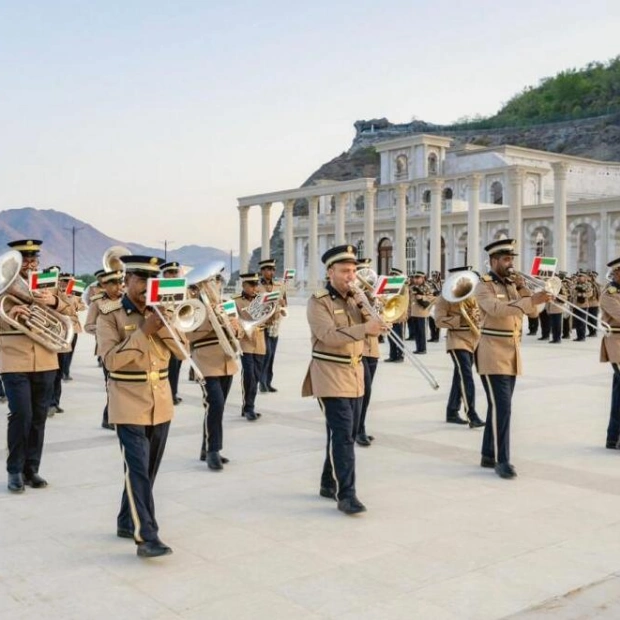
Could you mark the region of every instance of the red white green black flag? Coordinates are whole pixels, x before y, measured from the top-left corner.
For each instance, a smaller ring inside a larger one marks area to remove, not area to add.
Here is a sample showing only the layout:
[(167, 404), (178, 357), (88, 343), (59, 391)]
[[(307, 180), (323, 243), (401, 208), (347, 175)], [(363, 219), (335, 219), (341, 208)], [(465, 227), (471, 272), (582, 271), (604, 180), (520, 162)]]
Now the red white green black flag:
[(148, 305), (157, 305), (168, 302), (177, 303), (184, 301), (186, 298), (187, 283), (185, 278), (149, 278), (147, 281), (147, 287), (146, 296)]
[(533, 259), (531, 275), (537, 277), (550, 277), (554, 275), (557, 267), (558, 259), (554, 257), (546, 257), (538, 256)]
[(29, 271), (28, 278), (29, 289), (32, 291), (50, 288), (56, 288), (58, 285), (59, 272), (55, 270), (50, 271)]

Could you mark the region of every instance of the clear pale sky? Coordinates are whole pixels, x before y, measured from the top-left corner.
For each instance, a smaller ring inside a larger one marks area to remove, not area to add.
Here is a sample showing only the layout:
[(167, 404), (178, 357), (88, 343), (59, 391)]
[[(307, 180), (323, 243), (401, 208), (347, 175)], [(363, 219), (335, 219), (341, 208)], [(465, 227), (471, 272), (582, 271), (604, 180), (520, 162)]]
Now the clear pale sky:
[[(442, 124), (466, 115), (491, 114), (524, 87), (567, 68), (581, 67), (593, 60), (605, 61), (619, 54), (620, 2), (599, 0), (586, 2), (475, 0), (294, 1), (272, 0), (99, 0), (0, 0), (0, 210), (28, 206), (61, 210), (90, 223), (111, 236), (155, 246), (166, 238), (173, 247), (194, 243), (238, 251), (237, 196), (297, 187), (319, 166), (350, 147), (355, 120), (386, 116), (391, 122), (409, 122), (412, 117)], [(250, 215), (252, 248), (260, 243), (260, 217), (258, 207)], [(281, 208), (271, 214), (274, 226)]]

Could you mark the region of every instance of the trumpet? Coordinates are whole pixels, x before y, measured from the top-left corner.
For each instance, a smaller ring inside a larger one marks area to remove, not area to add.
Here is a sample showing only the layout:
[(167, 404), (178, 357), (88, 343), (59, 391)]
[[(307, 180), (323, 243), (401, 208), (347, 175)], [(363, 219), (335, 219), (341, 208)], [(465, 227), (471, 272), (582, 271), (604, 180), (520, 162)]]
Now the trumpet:
[[(523, 278), (531, 290), (547, 292), (555, 298), (560, 293), (562, 286), (562, 282), (560, 278), (556, 276), (552, 276), (543, 281), (536, 278), (528, 274), (510, 268), (509, 271), (514, 277), (519, 276)], [(586, 313), (582, 313), (582, 309), (577, 306), (566, 299), (563, 303), (559, 303), (554, 300), (548, 302), (561, 309), (570, 316), (577, 320), (582, 321), (585, 325), (594, 329), (599, 329), (598, 325), (588, 320)], [(608, 323), (599, 319), (600, 326), (610, 333), (611, 327)]]
[[(28, 337), (52, 352), (61, 353), (70, 351), (74, 332), (71, 319), (52, 309), (39, 303), (29, 289), (27, 284), (20, 276), (22, 264), (22, 257), (19, 252), (12, 250), (0, 256), (0, 293), (2, 297), (0, 301), (0, 318), (14, 329), (21, 332)], [(10, 312), (14, 306), (28, 304), (28, 314), (21, 321), (10, 317)]]
[(392, 295), (383, 300), (379, 300), (380, 306), (372, 303), (368, 298), (367, 294), (372, 281), (376, 282), (378, 277), (373, 270), (366, 268), (358, 270), (357, 281), (349, 284), (352, 292), (361, 294), (363, 307), (370, 315), (384, 323), (388, 328), (387, 335), (394, 343), (404, 356), (423, 376), (434, 390), (438, 389), (439, 385), (435, 378), (427, 367), (415, 357), (413, 353), (407, 349), (402, 338), (395, 333), (387, 317), (391, 317), (393, 321), (399, 318), (408, 304), (406, 296), (401, 294)]
[(476, 300), (474, 296), (475, 288), (479, 281), (479, 276), (472, 271), (463, 271), (455, 273), (447, 278), (442, 286), (441, 293), (444, 298), (450, 303), (458, 304), (460, 312), (475, 337), (480, 337), (480, 331), (478, 326), (479, 320), (479, 308)]

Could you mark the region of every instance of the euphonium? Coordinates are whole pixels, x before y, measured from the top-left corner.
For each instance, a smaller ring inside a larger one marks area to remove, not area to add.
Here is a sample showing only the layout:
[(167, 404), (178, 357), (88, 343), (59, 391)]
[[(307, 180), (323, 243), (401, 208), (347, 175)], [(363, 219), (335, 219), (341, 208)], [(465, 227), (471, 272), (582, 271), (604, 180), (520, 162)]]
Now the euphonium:
[(129, 255), (133, 254), (129, 249), (123, 246), (112, 246), (104, 252), (102, 259), (102, 266), (105, 271), (111, 271), (120, 270), (124, 271), (124, 265), (120, 259), (121, 256)]
[[(72, 322), (70, 318), (44, 305), (38, 303), (20, 274), (22, 263), (22, 257), (19, 252), (12, 250), (0, 256), (0, 318), (14, 329), (21, 332), (50, 351), (61, 353), (70, 351), (74, 332)], [(11, 310), (14, 306), (28, 304), (29, 315), (25, 319), (17, 320), (9, 317)]]
[(480, 313), (478, 305), (474, 295), (475, 288), (479, 281), (479, 276), (472, 271), (461, 271), (455, 273), (446, 279), (442, 287), (441, 292), (442, 296), (450, 303), (458, 304), (461, 314), (476, 337), (480, 336), (479, 324), (480, 320)]

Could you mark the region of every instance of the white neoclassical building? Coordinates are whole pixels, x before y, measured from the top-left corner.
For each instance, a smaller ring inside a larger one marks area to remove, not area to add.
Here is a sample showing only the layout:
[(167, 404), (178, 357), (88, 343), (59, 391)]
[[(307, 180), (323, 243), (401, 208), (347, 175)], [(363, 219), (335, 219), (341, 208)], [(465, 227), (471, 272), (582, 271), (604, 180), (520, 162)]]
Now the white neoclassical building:
[[(612, 163), (512, 146), (486, 147), (470, 145), (452, 149), (450, 139), (442, 136), (418, 134), (376, 143), (375, 147), (380, 156), (380, 179), (363, 178), (344, 182), (323, 181), (313, 186), (239, 198), (241, 271), (248, 267), (248, 209), (259, 205), (262, 213), (262, 258), (269, 257), (271, 228), (270, 213), (273, 203), (281, 202), (284, 206), (284, 267), (297, 269), (297, 280), (309, 288), (316, 287), (324, 275), (320, 258), (324, 251), (338, 243), (351, 243), (358, 246), (359, 255), (371, 257), (377, 270), (383, 274), (393, 265), (407, 270), (442, 271), (456, 265), (470, 264), (483, 271), (486, 257), (482, 249), (489, 242), (504, 236), (517, 238), (520, 252), (518, 267), (527, 271), (535, 255), (557, 256), (560, 269), (592, 268), (604, 275), (606, 262), (620, 254), (620, 163)], [(293, 206), (299, 198), (308, 201), (308, 215), (293, 216)]]

